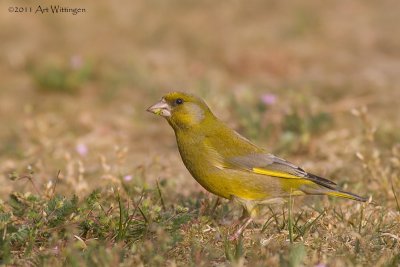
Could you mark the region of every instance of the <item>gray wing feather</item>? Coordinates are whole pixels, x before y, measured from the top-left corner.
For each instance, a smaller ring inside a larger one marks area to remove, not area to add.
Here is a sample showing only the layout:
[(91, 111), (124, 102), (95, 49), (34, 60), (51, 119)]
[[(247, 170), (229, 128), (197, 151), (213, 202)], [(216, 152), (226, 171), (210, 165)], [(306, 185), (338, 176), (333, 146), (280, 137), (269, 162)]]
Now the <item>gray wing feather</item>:
[(254, 153), (244, 156), (240, 156), (229, 158), (226, 162), (227, 167), (234, 167), (249, 171), (252, 171), (253, 168), (264, 168), (270, 170), (284, 172), (296, 176), (300, 178), (304, 178), (326, 187), (331, 188), (337, 184), (329, 180), (310, 173), (308, 173), (301, 168), (292, 163), (268, 153)]

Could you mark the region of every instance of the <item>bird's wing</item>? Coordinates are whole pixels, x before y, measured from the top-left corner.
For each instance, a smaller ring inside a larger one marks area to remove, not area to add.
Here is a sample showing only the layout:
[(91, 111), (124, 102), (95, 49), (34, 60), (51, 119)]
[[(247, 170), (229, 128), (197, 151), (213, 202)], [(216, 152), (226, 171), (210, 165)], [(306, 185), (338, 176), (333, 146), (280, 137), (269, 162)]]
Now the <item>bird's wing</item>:
[[(314, 195), (326, 195), (356, 200), (365, 202), (367, 199), (337, 188), (336, 183), (324, 178), (307, 172), (294, 164), (270, 154), (266, 153), (262, 150), (240, 136), (232, 143), (226, 138), (218, 138), (217, 141), (209, 139), (204, 142), (212, 152), (210, 157), (213, 161), (215, 166), (220, 169), (229, 169), (273, 177), (279, 178), (284, 188), (288, 188), (301, 191), (302, 193)], [(240, 146), (239, 149), (233, 150), (229, 148)]]
[(310, 173), (308, 173), (301, 168), (287, 161), (277, 157), (271, 154), (263, 153), (253, 153), (243, 156), (238, 156), (232, 157), (225, 159), (224, 166), (227, 168), (241, 169), (242, 170), (264, 175), (275, 177), (290, 179), (304, 179), (308, 180), (325, 187), (333, 189), (337, 184), (329, 180)]

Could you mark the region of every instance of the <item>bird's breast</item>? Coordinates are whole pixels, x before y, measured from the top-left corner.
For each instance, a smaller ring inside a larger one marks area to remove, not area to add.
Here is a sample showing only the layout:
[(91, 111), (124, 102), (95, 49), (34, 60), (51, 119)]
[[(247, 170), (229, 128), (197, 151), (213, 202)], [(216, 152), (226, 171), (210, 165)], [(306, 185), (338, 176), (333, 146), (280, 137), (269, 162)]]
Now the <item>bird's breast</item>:
[(220, 157), (217, 152), (205, 144), (204, 140), (200, 138), (181, 138), (177, 134), (177, 141), (178, 147), (183, 163), (194, 178), (208, 191), (222, 197), (229, 198), (230, 196), (227, 188), (227, 184), (222, 173), (222, 163)]

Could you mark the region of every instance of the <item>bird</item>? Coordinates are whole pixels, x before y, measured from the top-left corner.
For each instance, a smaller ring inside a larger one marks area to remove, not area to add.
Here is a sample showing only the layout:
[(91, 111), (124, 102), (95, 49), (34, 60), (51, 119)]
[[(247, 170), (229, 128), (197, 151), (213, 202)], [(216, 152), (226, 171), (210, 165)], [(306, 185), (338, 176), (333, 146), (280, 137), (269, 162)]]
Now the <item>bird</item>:
[(325, 195), (364, 202), (368, 199), (342, 190), (335, 182), (311, 173), (292, 163), (276, 156), (257, 146), (234, 130), (215, 116), (203, 99), (194, 95), (182, 92), (171, 92), (162, 97), (160, 101), (149, 107), (147, 111), (165, 118), (174, 131), (179, 152), (182, 160), (187, 169), (193, 177), (203, 188), (219, 197), (235, 201), (242, 205), (244, 212), (244, 222), (234, 234), (230, 236), (230, 240), (237, 240), (246, 228), (259, 214), (259, 206), (281, 202), (292, 196), (307, 195)]

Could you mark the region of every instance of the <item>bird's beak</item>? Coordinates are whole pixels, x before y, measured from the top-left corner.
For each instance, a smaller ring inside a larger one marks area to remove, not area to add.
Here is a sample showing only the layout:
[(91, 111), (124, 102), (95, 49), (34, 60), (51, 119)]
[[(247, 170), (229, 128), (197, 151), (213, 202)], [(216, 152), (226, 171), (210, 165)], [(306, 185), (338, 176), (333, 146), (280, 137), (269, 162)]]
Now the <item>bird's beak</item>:
[(147, 111), (164, 117), (170, 117), (171, 115), (171, 109), (167, 102), (163, 99), (157, 103), (148, 108)]

